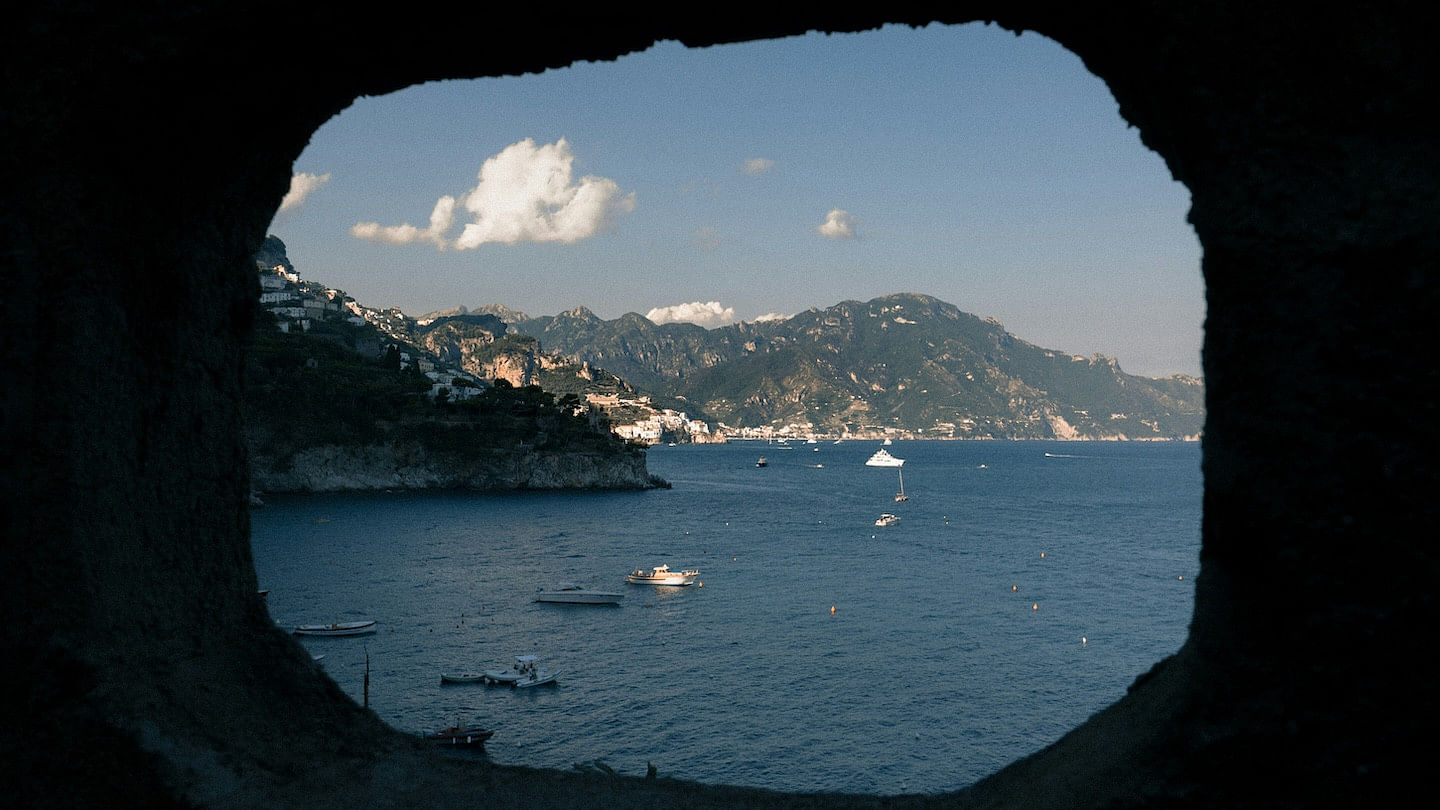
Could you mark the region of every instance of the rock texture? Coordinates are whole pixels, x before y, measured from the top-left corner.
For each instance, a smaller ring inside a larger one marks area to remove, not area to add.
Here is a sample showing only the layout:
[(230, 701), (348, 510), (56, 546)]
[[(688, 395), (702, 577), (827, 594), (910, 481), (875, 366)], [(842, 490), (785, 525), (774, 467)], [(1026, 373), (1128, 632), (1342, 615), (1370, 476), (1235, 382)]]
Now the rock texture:
[[(1440, 304), (1440, 166), (1433, 112), (1437, 52), (1422, 4), (1019, 2), (750, 10), (714, 7), (692, 21), (676, 10), (562, 9), (444, 3), (424, 13), (377, 15), (277, 2), (114, 5), (57, 1), (12, 9), (0, 34), (5, 67), (0, 95), (0, 335), (5, 561), (1, 746), (6, 801), (14, 806), (517, 807), (1399, 807), (1426, 793), (1437, 701), (1427, 666), (1440, 564), (1428, 540), (1440, 514), (1440, 375), (1430, 353)], [(1207, 290), (1204, 537), (1190, 638), (1181, 651), (1138, 680), (1129, 695), (1050, 747), (957, 794), (923, 799), (793, 795), (437, 760), (348, 700), (270, 620), (259, 597), (248, 544), (248, 460), (240, 431), (241, 367), (258, 291), (251, 262), (311, 132), (356, 99), (436, 79), (507, 75), (620, 56), (666, 38), (697, 46), (792, 34), (974, 20), (1041, 32), (1073, 51), (1111, 88), (1123, 117), (1191, 192)], [(277, 30), (302, 47), (271, 52)]]
[(643, 454), (609, 454), (515, 450), (457, 462), (451, 457), (433, 457), (418, 445), (387, 445), (356, 447), (325, 446), (298, 451), (282, 465), (262, 457), (253, 458), (254, 488), (261, 492), (326, 492), (407, 489), (459, 489), (483, 491), (529, 490), (647, 489), (664, 484), (648, 473)]

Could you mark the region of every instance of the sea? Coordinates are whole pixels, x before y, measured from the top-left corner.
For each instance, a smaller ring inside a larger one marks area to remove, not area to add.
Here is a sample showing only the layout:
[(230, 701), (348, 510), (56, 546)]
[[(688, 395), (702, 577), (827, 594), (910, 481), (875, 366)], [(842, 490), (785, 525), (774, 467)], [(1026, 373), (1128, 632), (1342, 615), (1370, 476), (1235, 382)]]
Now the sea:
[[(878, 440), (653, 446), (647, 465), (673, 488), (631, 492), (393, 492), (270, 496), (251, 513), (254, 563), (272, 617), (280, 626), (375, 619), (378, 633), (351, 638), (295, 638), (318, 659), (318, 671), (399, 731), (418, 733), (461, 722), (495, 730), (482, 755), (494, 762), (564, 770), (601, 763), (618, 772), (772, 789), (897, 795), (957, 790), (1046, 745), (1124, 695), (1128, 685), (1186, 640), (1199, 561), (1202, 484), (1198, 443), (897, 441), (886, 450), (906, 463), (899, 469), (866, 466)], [(535, 655), (560, 677), (554, 685), (530, 688), (441, 683), (440, 675), (508, 667), (517, 655)], [(565, 581), (625, 594), (618, 607), (535, 603), (537, 591)], [(700, 569), (699, 581), (687, 588), (627, 584), (627, 573), (660, 565)], [(883, 512), (900, 517), (892, 526), (875, 525)]]

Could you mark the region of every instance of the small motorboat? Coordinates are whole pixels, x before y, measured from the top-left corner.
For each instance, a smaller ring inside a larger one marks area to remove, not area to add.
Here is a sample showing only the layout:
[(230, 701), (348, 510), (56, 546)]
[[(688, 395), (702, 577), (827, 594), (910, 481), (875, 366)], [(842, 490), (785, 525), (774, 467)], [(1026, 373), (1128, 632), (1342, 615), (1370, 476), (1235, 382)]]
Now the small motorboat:
[(621, 593), (583, 588), (575, 583), (561, 583), (552, 589), (541, 591), (534, 601), (540, 602), (578, 604), (617, 605), (625, 595)]
[(338, 623), (301, 625), (294, 628), (293, 634), (305, 636), (352, 636), (369, 634), (376, 632), (376, 620), (363, 620), (362, 621), (342, 622)]
[(688, 569), (678, 572), (671, 571), (668, 566), (663, 564), (653, 568), (648, 573), (641, 569), (636, 569), (627, 576), (627, 582), (637, 584), (646, 584), (680, 586), (694, 584), (700, 573), (698, 569)]
[(900, 518), (896, 515), (889, 513), (882, 513), (877, 519), (874, 524), (876, 526), (890, 526), (899, 522)]
[(553, 673), (541, 667), (537, 656), (533, 655), (516, 656), (514, 668), (499, 670), (487, 670), (483, 674), (486, 683), (523, 688), (555, 683), (559, 673)]
[(478, 748), (483, 748), (485, 741), (491, 738), (494, 734), (492, 730), (476, 727), (470, 727), (458, 725), (437, 731), (423, 733), (424, 739), (435, 744), (459, 747)]
[(768, 467), (768, 462), (765, 456), (760, 456), (756, 463), (756, 467)]

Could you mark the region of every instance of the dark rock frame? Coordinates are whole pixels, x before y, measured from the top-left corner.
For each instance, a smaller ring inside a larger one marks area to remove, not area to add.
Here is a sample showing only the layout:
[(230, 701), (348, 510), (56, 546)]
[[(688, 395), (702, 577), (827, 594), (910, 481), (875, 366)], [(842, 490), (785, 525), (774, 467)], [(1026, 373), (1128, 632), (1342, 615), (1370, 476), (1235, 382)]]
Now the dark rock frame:
[[(0, 269), (5, 556), (2, 742), (6, 800), (18, 806), (405, 806), (465, 802), (472, 806), (793, 806), (1106, 807), (1395, 806), (1424, 787), (1435, 700), (1422, 649), (1434, 634), (1436, 561), (1430, 540), (1440, 499), (1436, 343), (1440, 160), (1433, 120), (1435, 53), (1420, 4), (995, 2), (803, 13), (728, 7), (647, 15), (622, 9), (547, 7), (526, 13), (460, 3), (372, 14), (353, 5), (201, 2), (178, 4), (37, 3), (6, 12), (0, 124), (3, 254)], [(671, 38), (696, 47), (798, 33), (982, 20), (1055, 38), (1109, 84), (1126, 119), (1191, 192), (1207, 290), (1203, 552), (1190, 637), (1182, 650), (1137, 680), (1129, 695), (1056, 743), (966, 790), (940, 797), (805, 796), (654, 780), (437, 761), (348, 701), (266, 617), (249, 556), (246, 458), (239, 430), (240, 361), (258, 291), (250, 263), (310, 133), (357, 98), (436, 79), (507, 75), (619, 56)]]

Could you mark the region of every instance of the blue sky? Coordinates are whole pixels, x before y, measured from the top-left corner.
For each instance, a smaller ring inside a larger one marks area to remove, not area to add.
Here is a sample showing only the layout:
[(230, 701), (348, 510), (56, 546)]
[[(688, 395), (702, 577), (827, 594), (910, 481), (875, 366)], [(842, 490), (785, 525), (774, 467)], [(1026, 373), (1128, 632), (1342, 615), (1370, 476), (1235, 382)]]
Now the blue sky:
[(663, 42), (640, 54), (521, 77), (430, 83), (383, 97), (364, 98), (320, 128), (294, 166), (297, 183), (271, 225), (303, 277), (338, 287), (368, 306), (395, 306), (412, 315), (462, 305), (498, 303), (538, 316), (584, 305), (606, 319), (634, 311), (658, 321), (684, 318), (712, 327), (903, 291), (930, 294), (978, 316), (995, 318), (1024, 341), (1076, 354), (1105, 353), (1134, 375), (1199, 374), (1204, 304), (1198, 241), (1188, 223), (1189, 193), (1122, 120), (1110, 91), (1074, 55), (1042, 36), (973, 24), (805, 37), (696, 49)]

